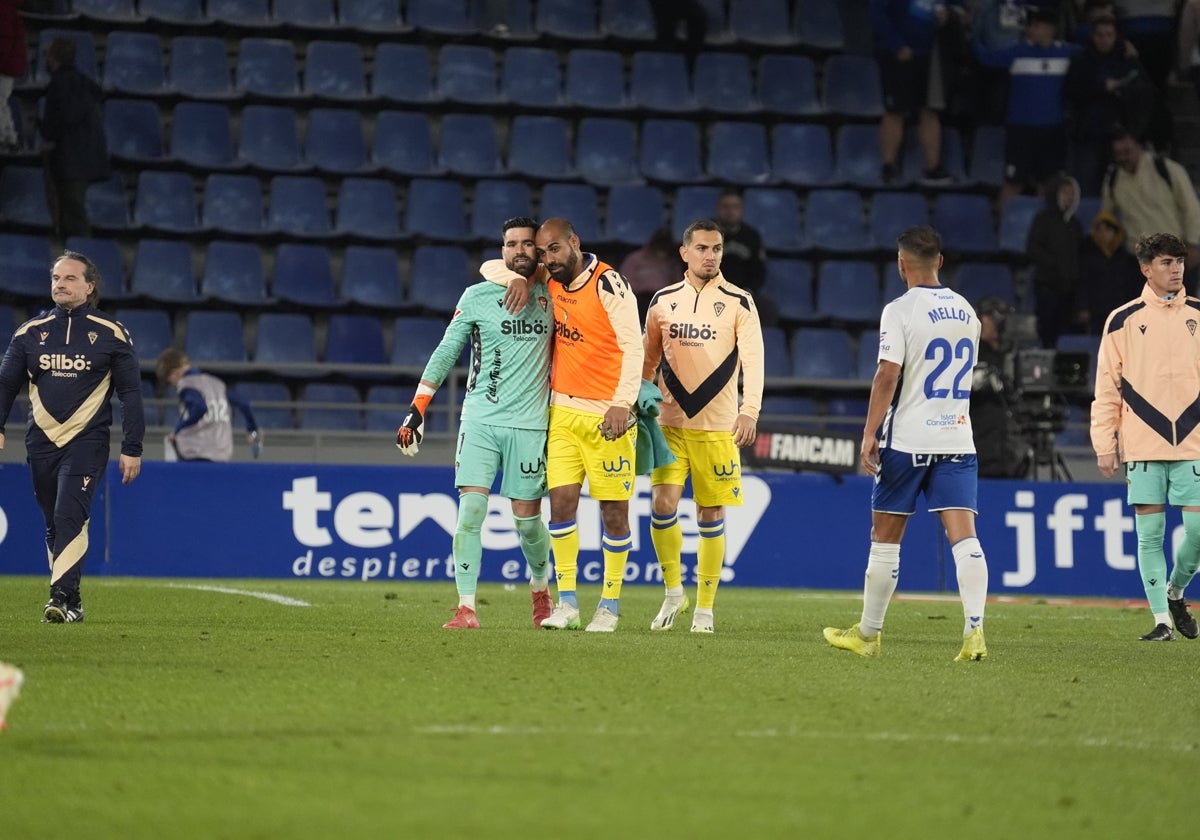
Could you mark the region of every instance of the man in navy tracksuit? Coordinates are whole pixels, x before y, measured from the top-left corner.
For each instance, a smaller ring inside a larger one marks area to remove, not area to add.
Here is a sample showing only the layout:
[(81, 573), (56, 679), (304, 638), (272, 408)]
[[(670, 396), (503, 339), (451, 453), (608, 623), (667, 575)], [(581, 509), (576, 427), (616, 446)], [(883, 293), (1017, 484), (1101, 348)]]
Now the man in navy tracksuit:
[(44, 609), (44, 623), (82, 622), (84, 616), (80, 596), (80, 579), (88, 543), (87, 532), (91, 503), (108, 464), (112, 418), (111, 399), (114, 389), (123, 407), (123, 438), (119, 462), (123, 485), (133, 481), (140, 473), (144, 420), (139, 366), (128, 331), (112, 317), (94, 308), (99, 298), (100, 275), (95, 265), (84, 255), (67, 250), (54, 264), (51, 273), (51, 295), (57, 306), (19, 326), (0, 365), (0, 449), (4, 444), (4, 426), (19, 390), (29, 382), (30, 416), (26, 436), (27, 459), (31, 469), (35, 495), (46, 522), (46, 541), (51, 573), (50, 598)]

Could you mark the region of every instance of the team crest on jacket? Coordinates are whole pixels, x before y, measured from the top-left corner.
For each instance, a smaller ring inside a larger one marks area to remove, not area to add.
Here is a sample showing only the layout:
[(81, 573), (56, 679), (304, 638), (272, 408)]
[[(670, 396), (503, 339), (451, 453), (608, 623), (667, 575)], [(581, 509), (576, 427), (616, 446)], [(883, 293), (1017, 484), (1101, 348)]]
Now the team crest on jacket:
[(1185, 324), (1190, 334), (1194, 336), (1196, 332), (1197, 321), (1193, 319), (1188, 319)]
[(96, 332), (88, 331), (87, 335), (90, 345), (94, 345), (99, 336)]
[(722, 313), (725, 308), (725, 304), (719, 301), (715, 302), (713, 307), (715, 314), (719, 317)]

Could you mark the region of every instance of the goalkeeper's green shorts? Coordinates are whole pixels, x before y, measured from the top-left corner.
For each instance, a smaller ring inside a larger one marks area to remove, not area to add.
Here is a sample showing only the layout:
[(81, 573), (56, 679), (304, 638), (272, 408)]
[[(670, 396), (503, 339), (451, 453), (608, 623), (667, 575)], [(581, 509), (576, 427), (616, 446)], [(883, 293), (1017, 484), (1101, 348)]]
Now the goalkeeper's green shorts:
[(1168, 503), (1177, 507), (1200, 506), (1200, 460), (1178, 461), (1133, 461), (1125, 463), (1125, 474), (1128, 487), (1127, 500), (1129, 504), (1159, 505)]
[(504, 498), (522, 500), (537, 500), (546, 496), (546, 444), (547, 434), (545, 430), (521, 429), (466, 421), (461, 426), (455, 456), (455, 487), (482, 487), (490, 489), (498, 473), (502, 473), (500, 493)]

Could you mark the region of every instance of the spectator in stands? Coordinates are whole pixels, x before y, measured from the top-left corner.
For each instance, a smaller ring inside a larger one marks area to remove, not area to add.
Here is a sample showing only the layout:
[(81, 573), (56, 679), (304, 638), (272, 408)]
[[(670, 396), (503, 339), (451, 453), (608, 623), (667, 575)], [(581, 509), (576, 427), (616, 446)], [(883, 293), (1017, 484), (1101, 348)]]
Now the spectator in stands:
[(703, 49), (707, 32), (708, 20), (706, 11), (700, 0), (655, 0), (651, 5), (655, 20), (657, 48), (668, 51), (675, 51), (678, 47), (678, 29), (682, 23), (686, 34), (683, 49), (689, 68), (693, 69), (697, 55)]
[(1023, 434), (1017, 414), (1019, 397), (1014, 384), (1015, 354), (1013, 346), (1004, 333), (1012, 307), (1004, 300), (994, 295), (983, 299), (975, 306), (980, 322), (980, 338), (977, 361), (973, 373), (972, 388), (969, 411), (979, 465), (979, 475), (985, 477), (1018, 478), (1029, 446)]
[[(1025, 0), (983, 0), (973, 17), (973, 35), (988, 51), (996, 51), (1010, 47), (1019, 42), (1025, 30), (1025, 14), (1030, 3)], [(1008, 70), (982, 66), (977, 67), (977, 86), (981, 98), (976, 104), (975, 117), (980, 124), (999, 124), (1003, 122), (1008, 88)]]
[(22, 78), (26, 72), (26, 33), (20, 13), (24, 0), (0, 0), (0, 154), (16, 153), (20, 147), (20, 139), (13, 121), (9, 101), (16, 80)]
[(101, 88), (75, 67), (75, 46), (67, 39), (54, 39), (47, 48), (45, 62), (51, 76), (46, 92), (40, 130), (46, 144), (44, 150), (54, 194), (51, 203), (55, 213), (57, 234), (62, 237), (89, 236), (91, 231), (86, 206), (86, 191), (89, 184), (107, 177), (111, 172), (103, 124)]
[(976, 55), (985, 66), (1008, 69), (1010, 84), (1006, 124), (1006, 162), (1005, 183), (998, 198), (1001, 204), (1013, 195), (1032, 190), (1066, 165), (1066, 140), (1064, 122), (1063, 85), (1071, 58), (1080, 47), (1056, 40), (1057, 12), (1046, 7), (1029, 10), (1025, 39), (1009, 47), (990, 51), (977, 39), (974, 43)]
[(778, 321), (778, 307), (762, 292), (766, 278), (766, 254), (761, 235), (757, 230), (743, 222), (744, 204), (740, 191), (729, 187), (721, 193), (717, 202), (715, 219), (724, 237), (724, 254), (722, 269), (724, 276), (731, 282), (752, 294), (758, 307), (761, 321), (764, 326), (775, 326)]
[(952, 11), (948, 5), (900, 0), (872, 0), (871, 7), (886, 112), (880, 124), (880, 148), (883, 165), (881, 177), (885, 184), (894, 183), (900, 176), (899, 158), (907, 118), (916, 112), (918, 124), (917, 132), (925, 170), (924, 183), (931, 185), (950, 183), (951, 177), (941, 163), (942, 127), (940, 113), (946, 106), (943, 84), (944, 74), (935, 46), (937, 29), (946, 24)]
[(180, 405), (179, 419), (166, 440), (174, 452), (168, 452), (167, 461), (173, 453), (177, 460), (194, 461), (227, 462), (231, 460), (233, 451), (232, 413), (231, 406), (239, 411), (245, 419), (247, 435), (253, 457), (257, 458), (261, 455), (262, 437), (249, 402), (227, 387), (223, 381), (194, 367), (185, 353), (177, 348), (166, 348), (157, 359), (156, 373), (159, 383), (176, 389)]
[(682, 278), (684, 266), (679, 257), (679, 252), (669, 228), (663, 227), (655, 231), (644, 245), (631, 253), (622, 261), (619, 270), (637, 297), (639, 312), (643, 319), (650, 301), (654, 294), (668, 284), (677, 282)]
[(1193, 84), (1195, 92), (1200, 96), (1200, 0), (1186, 0), (1182, 10), (1178, 29), (1176, 55), (1178, 73), (1181, 79), (1189, 79)]
[(1038, 331), (1043, 347), (1054, 348), (1059, 335), (1070, 331), (1078, 321), (1077, 298), (1080, 278), (1079, 260), (1083, 229), (1075, 215), (1079, 202), (1079, 187), (1071, 176), (1059, 176), (1048, 183), (1045, 193), (1046, 205), (1033, 219), (1027, 238), (1027, 252), (1034, 265), (1034, 286)]
[(1152, 104), (1150, 117), (1144, 138), (1160, 150), (1171, 149), (1174, 133), (1172, 115), (1166, 103), (1168, 80), (1175, 61), (1176, 34), (1175, 29), (1177, 0), (1120, 0), (1118, 20), (1122, 34), (1133, 46), (1158, 94)]
[(1109, 313), (1122, 304), (1137, 297), (1144, 282), (1137, 259), (1123, 247), (1124, 232), (1114, 216), (1101, 212), (1093, 221), (1089, 237), (1085, 238), (1080, 259), (1080, 278), (1078, 307), (1090, 335), (1102, 335), (1104, 323)]

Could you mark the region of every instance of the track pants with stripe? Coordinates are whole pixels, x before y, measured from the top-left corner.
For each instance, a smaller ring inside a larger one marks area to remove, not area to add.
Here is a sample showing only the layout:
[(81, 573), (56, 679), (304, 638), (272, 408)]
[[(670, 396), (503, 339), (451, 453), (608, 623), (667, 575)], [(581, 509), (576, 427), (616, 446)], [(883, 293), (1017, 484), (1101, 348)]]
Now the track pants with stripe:
[(46, 543), (53, 589), (60, 589), (73, 600), (78, 596), (84, 560), (88, 546), (88, 524), (92, 502), (102, 481), (108, 460), (110, 447), (107, 440), (101, 443), (77, 439), (56, 452), (29, 456), (35, 495), (46, 522)]

